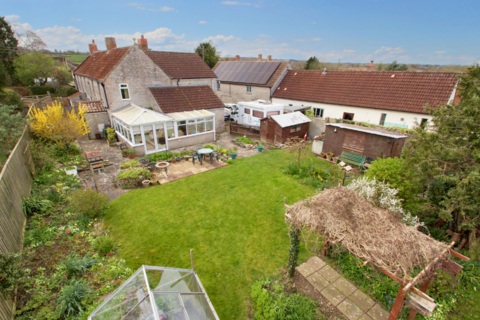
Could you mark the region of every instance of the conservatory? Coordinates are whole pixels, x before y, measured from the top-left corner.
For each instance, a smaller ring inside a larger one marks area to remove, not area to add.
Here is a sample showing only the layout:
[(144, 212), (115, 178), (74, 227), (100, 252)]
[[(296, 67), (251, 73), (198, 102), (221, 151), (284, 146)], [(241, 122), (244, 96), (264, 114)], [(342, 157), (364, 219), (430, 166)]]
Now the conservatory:
[(128, 320), (219, 320), (214, 308), (197, 275), (193, 270), (147, 266), (143, 266), (113, 293), (96, 309), (89, 315), (89, 320), (123, 319)]
[(215, 114), (206, 110), (197, 110), (181, 112), (177, 112), (166, 114), (144, 108), (134, 104), (131, 104), (112, 113), (112, 124), (118, 136), (136, 150), (137, 154), (148, 154), (168, 150), (170, 142), (172, 148), (188, 145), (192, 145), (215, 139)]

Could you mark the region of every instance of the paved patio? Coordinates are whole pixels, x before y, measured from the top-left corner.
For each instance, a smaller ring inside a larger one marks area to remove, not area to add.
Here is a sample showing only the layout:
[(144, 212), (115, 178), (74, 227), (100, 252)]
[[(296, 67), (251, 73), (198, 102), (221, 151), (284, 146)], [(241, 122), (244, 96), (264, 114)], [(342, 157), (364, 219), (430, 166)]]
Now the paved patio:
[(325, 297), (329, 302), (340, 310), (345, 317), (351, 320), (388, 320), (389, 313), (373, 300), (329, 266), (320, 258), (315, 256), (309, 259), (308, 261), (297, 267), (297, 271), (305, 277), (309, 283)]
[(160, 184), (164, 184), (183, 178), (215, 169), (228, 165), (227, 163), (214, 159), (212, 164), (209, 159), (207, 160), (203, 160), (203, 164), (196, 160), (194, 165), (191, 159), (187, 161), (185, 160), (175, 163), (171, 163), (167, 169), (167, 174), (162, 170), (155, 172), (155, 178)]

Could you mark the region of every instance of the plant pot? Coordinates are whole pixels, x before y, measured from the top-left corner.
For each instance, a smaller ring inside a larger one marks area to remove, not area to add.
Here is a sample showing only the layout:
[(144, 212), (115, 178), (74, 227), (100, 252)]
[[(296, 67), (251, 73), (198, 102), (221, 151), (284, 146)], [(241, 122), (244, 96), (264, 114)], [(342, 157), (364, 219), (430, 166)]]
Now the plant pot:
[(142, 183), (143, 187), (148, 187), (149, 186), (151, 181), (149, 180), (143, 180)]
[(75, 166), (70, 166), (68, 167), (73, 167), (73, 169), (67, 170), (67, 168), (64, 169), (67, 175), (77, 175), (78, 171), (77, 172), (77, 167)]
[(131, 159), (135, 159), (135, 155), (128, 155), (128, 158)]
[(246, 145), (246, 150), (252, 150), (253, 146), (251, 145)]
[(325, 160), (326, 156), (325, 154), (320, 154), (319, 156), (320, 158), (324, 158)]
[(155, 180), (150, 180), (150, 184), (153, 186), (156, 186), (157, 185), (157, 181)]
[(116, 146), (116, 140), (108, 140), (108, 145), (111, 147)]
[(257, 147), (258, 152), (262, 152), (264, 148), (265, 147)]
[(176, 160), (178, 162), (180, 162), (182, 159), (182, 157), (177, 157)]
[(329, 155), (330, 154), (326, 154), (326, 159), (330, 161), (332, 160), (333, 154)]
[(126, 154), (122, 153), (122, 157), (126, 158), (127, 156), (128, 158), (128, 154)]
[(176, 158), (171, 158), (170, 161), (172, 163), (176, 163), (177, 159), (176, 161)]
[(236, 159), (237, 155), (237, 153), (231, 153), (230, 151), (230, 155), (232, 159)]

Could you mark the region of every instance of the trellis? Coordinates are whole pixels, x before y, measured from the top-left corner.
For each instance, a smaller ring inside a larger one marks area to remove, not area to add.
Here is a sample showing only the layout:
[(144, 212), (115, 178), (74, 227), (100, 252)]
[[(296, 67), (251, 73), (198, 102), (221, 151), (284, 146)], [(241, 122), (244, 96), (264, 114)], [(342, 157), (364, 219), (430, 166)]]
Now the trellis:
[[(339, 244), (363, 261), (364, 266), (370, 265), (398, 283), (400, 287), (388, 319), (393, 320), (397, 319), (403, 306), (411, 308), (408, 319), (414, 319), (418, 311), (423, 315), (431, 315), (436, 306), (435, 301), (425, 293), (436, 271), (440, 269), (445, 271), (454, 277), (461, 271), (462, 267), (449, 259), (451, 256), (468, 261), (469, 259), (452, 249), (455, 243), (446, 244), (435, 240), (419, 231), (413, 227), (407, 226), (391, 212), (374, 206), (361, 196), (348, 189), (339, 187), (327, 190), (290, 206), (286, 205), (286, 221), (292, 226), (290, 234), (291, 243), (295, 243), (294, 237), (299, 234), (298, 230), (304, 228), (323, 235), (322, 255), (325, 255), (327, 247), (335, 244)], [(422, 269), (415, 277), (409, 276), (415, 270)], [(291, 271), (296, 265), (292, 265)], [(420, 288), (415, 287), (420, 284)]]

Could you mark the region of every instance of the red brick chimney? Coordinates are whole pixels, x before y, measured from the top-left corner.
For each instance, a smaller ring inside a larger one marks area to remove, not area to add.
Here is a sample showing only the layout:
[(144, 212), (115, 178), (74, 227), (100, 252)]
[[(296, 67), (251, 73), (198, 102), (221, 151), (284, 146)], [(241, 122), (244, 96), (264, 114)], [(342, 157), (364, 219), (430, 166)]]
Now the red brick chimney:
[(235, 56), (235, 61), (239, 61), (240, 60), (240, 56), (238, 55)]
[(373, 66), (374, 65), (374, 61), (372, 60), (370, 64), (370, 66)]
[(92, 40), (92, 44), (87, 45), (89, 46), (89, 50), (90, 54), (94, 53), (94, 52), (98, 51), (97, 45), (96, 45), (94, 40)]
[(273, 56), (269, 55), (268, 54), (267, 61), (272, 61), (272, 57)]
[(140, 39), (138, 39), (138, 44), (141, 49), (145, 51), (148, 51), (148, 43), (147, 39), (144, 38), (144, 34), (143, 36), (142, 34)]
[(117, 48), (116, 42), (115, 38), (111, 37), (105, 37), (105, 39), (106, 47), (108, 51), (113, 49)]
[(262, 54), (258, 54), (258, 58), (260, 62), (262, 59)]

